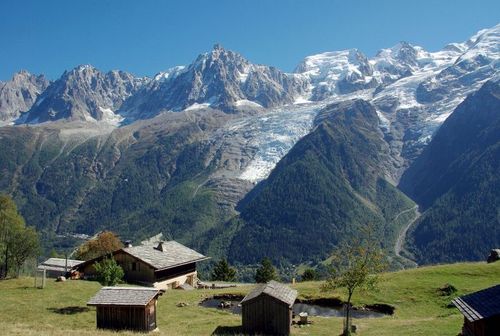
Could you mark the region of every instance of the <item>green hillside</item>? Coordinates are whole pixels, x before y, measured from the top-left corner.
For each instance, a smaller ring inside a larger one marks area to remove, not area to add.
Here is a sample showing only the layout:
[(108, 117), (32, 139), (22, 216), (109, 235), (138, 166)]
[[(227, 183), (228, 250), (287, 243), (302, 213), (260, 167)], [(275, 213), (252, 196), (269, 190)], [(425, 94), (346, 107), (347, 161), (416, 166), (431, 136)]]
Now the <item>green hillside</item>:
[[(426, 267), (404, 271), (383, 274), (380, 283), (380, 291), (373, 293), (357, 293), (354, 298), (355, 305), (379, 303), (389, 304), (395, 307), (395, 315), (379, 318), (354, 320), (354, 324), (358, 327), (357, 335), (364, 336), (409, 335), (434, 336), (456, 336), (460, 331), (463, 317), (456, 309), (447, 306), (455, 295), (462, 295), (497, 284), (500, 278), (500, 262), (491, 264), (481, 263), (466, 263)], [(66, 335), (70, 334), (87, 335), (137, 335), (124, 332), (118, 333), (95, 330), (95, 308), (90, 308), (87, 312), (85, 304), (100, 288), (99, 283), (80, 280), (61, 282), (48, 281), (46, 289), (34, 289), (32, 277), (10, 280), (0, 281), (0, 292), (2, 296), (2, 303), (0, 307), (0, 325), (4, 335)], [(217, 290), (197, 290), (191, 291), (169, 290), (159, 299), (158, 310), (159, 335), (212, 335), (216, 329), (220, 330), (224, 327), (236, 327), (241, 325), (241, 317), (224, 311), (199, 307), (198, 302), (204, 298), (215, 294), (226, 293), (246, 294), (252, 287), (240, 287), (235, 289)], [(338, 335), (342, 328), (342, 318), (312, 317), (313, 325), (304, 328), (292, 327), (292, 335)], [(337, 293), (323, 293), (319, 291), (320, 282), (308, 282), (295, 285), (300, 298), (316, 298), (337, 296)], [(442, 296), (437, 289), (449, 282), (459, 290), (452, 296)], [(188, 303), (187, 307), (176, 307), (179, 302)], [(68, 307), (73, 307), (74, 314), (63, 314), (69, 311)]]
[(489, 81), (477, 92), (469, 96), (444, 123), (423, 153), (405, 173), (401, 179), (400, 188), (416, 201), (425, 211), (410, 233), (410, 244), (419, 263), (447, 262), (483, 259), (485, 251), (500, 246), (500, 103), (500, 83)]
[(375, 237), (386, 248), (392, 248), (401, 223), (392, 221), (399, 213), (414, 206), (411, 200), (385, 180), (384, 169), (388, 162), (388, 147), (378, 127), (378, 117), (373, 106), (361, 99), (328, 106), (318, 115), (316, 129), (300, 140), (280, 162), (266, 180), (241, 203), (241, 214), (237, 220), (240, 227), (229, 248), (229, 260), (244, 263), (255, 263), (268, 256), (276, 262), (283, 261), (298, 263), (325, 259), (339, 242), (349, 239), (359, 234), (361, 229), (372, 223)]
[(93, 234), (104, 229), (116, 231), (125, 239), (139, 240), (161, 232), (172, 238), (196, 248), (202, 244), (205, 232), (228, 219), (233, 214), (219, 207), (211, 190), (200, 186), (211, 172), (211, 167), (205, 165), (209, 151), (206, 139), (222, 122), (216, 114), (199, 117), (194, 115), (176, 114), (148, 121), (141, 125), (123, 127), (110, 133), (92, 129), (82, 130), (66, 129), (64, 125), (37, 127), (0, 127), (0, 192), (11, 193), (27, 222), (41, 232), (46, 251), (50, 250), (56, 234), (61, 235), (75, 233)]

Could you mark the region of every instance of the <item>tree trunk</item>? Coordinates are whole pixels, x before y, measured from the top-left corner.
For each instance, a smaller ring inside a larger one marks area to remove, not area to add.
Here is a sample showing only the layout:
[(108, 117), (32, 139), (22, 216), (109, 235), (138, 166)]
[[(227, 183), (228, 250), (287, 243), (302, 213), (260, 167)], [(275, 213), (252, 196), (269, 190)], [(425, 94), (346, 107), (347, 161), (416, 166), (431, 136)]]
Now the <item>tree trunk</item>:
[(7, 278), (8, 270), (8, 244), (7, 242), (5, 249), (5, 257), (4, 272), (3, 277), (6, 278)]
[(345, 336), (350, 336), (351, 334), (350, 316), (351, 308), (351, 300), (353, 292), (349, 291), (349, 295), (348, 296), (346, 312), (345, 319), (345, 326), (343, 334)]

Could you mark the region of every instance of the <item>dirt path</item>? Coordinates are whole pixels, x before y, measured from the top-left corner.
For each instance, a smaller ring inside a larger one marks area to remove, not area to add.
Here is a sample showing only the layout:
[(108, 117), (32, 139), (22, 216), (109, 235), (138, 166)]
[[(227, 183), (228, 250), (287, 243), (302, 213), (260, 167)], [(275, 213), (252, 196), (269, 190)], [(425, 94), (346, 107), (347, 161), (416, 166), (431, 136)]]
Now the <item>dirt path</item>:
[(412, 224), (420, 217), (420, 214), (418, 210), (418, 206), (414, 206), (413, 208), (405, 210), (399, 213), (394, 219), (395, 220), (396, 220), (402, 215), (411, 211), (415, 211), (415, 216), (411, 219), (408, 222), (401, 230), (398, 235), (394, 248), (395, 255), (410, 262), (413, 264), (417, 265), (416, 262), (401, 255), (401, 251), (403, 250), (403, 246), (406, 236), (407, 233)]

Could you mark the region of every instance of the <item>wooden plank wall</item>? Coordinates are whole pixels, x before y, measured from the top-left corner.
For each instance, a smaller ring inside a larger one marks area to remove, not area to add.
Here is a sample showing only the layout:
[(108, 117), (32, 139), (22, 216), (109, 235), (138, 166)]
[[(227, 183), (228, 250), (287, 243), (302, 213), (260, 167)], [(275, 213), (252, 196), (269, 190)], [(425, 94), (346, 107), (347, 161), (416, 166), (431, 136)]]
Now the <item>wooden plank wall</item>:
[(146, 312), (146, 307), (128, 307), (106, 306), (99, 306), (96, 308), (97, 312), (97, 328), (119, 330), (139, 330), (144, 331), (149, 330), (149, 323)]
[(291, 323), (291, 310), (288, 305), (267, 295), (262, 295), (253, 300), (243, 304), (242, 311), (243, 329), (249, 333), (260, 333), (278, 335), (289, 335)]

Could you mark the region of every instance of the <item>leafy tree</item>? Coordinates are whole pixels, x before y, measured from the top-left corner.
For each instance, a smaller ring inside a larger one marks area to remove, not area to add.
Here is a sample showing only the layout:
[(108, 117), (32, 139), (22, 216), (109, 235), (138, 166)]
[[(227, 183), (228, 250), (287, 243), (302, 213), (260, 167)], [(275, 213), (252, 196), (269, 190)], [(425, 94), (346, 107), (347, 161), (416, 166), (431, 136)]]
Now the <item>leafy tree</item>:
[(121, 266), (118, 265), (111, 255), (105, 258), (100, 262), (96, 262), (94, 266), (97, 274), (97, 278), (100, 283), (104, 286), (113, 286), (120, 282), (124, 276), (124, 272)]
[(234, 281), (236, 275), (236, 271), (234, 268), (230, 267), (226, 259), (222, 258), (214, 267), (211, 274), (211, 279), (215, 281)]
[(39, 238), (34, 228), (26, 227), (24, 219), (18, 212), (14, 202), (8, 195), (0, 195), (0, 263), (2, 266), (0, 272), (0, 277), (5, 278), (10, 272), (17, 276), (21, 267), (28, 258), (36, 256), (39, 250)]
[(258, 283), (266, 283), (270, 281), (271, 280), (278, 280), (278, 278), (276, 270), (272, 264), (271, 260), (267, 257), (262, 260), (260, 268), (257, 269), (255, 276), (255, 281)]
[(311, 268), (309, 268), (305, 270), (301, 277), (301, 280), (304, 281), (312, 281), (317, 279), (317, 275), (315, 270)]
[(376, 289), (378, 278), (376, 274), (385, 269), (386, 265), (385, 257), (375, 241), (371, 237), (369, 228), (365, 233), (366, 235), (364, 239), (357, 239), (350, 244), (346, 243), (339, 246), (334, 252), (331, 257), (331, 264), (330, 275), (323, 286), (323, 290), (327, 291), (341, 288), (345, 290), (347, 295), (347, 307), (346, 311), (343, 335), (351, 335), (350, 322), (351, 299), (356, 290), (372, 290)]
[(88, 260), (96, 258), (113, 252), (123, 247), (123, 244), (120, 240), (117, 235), (110, 231), (104, 231), (99, 233), (96, 238), (90, 240), (80, 245), (76, 252), (76, 258), (83, 260)]

